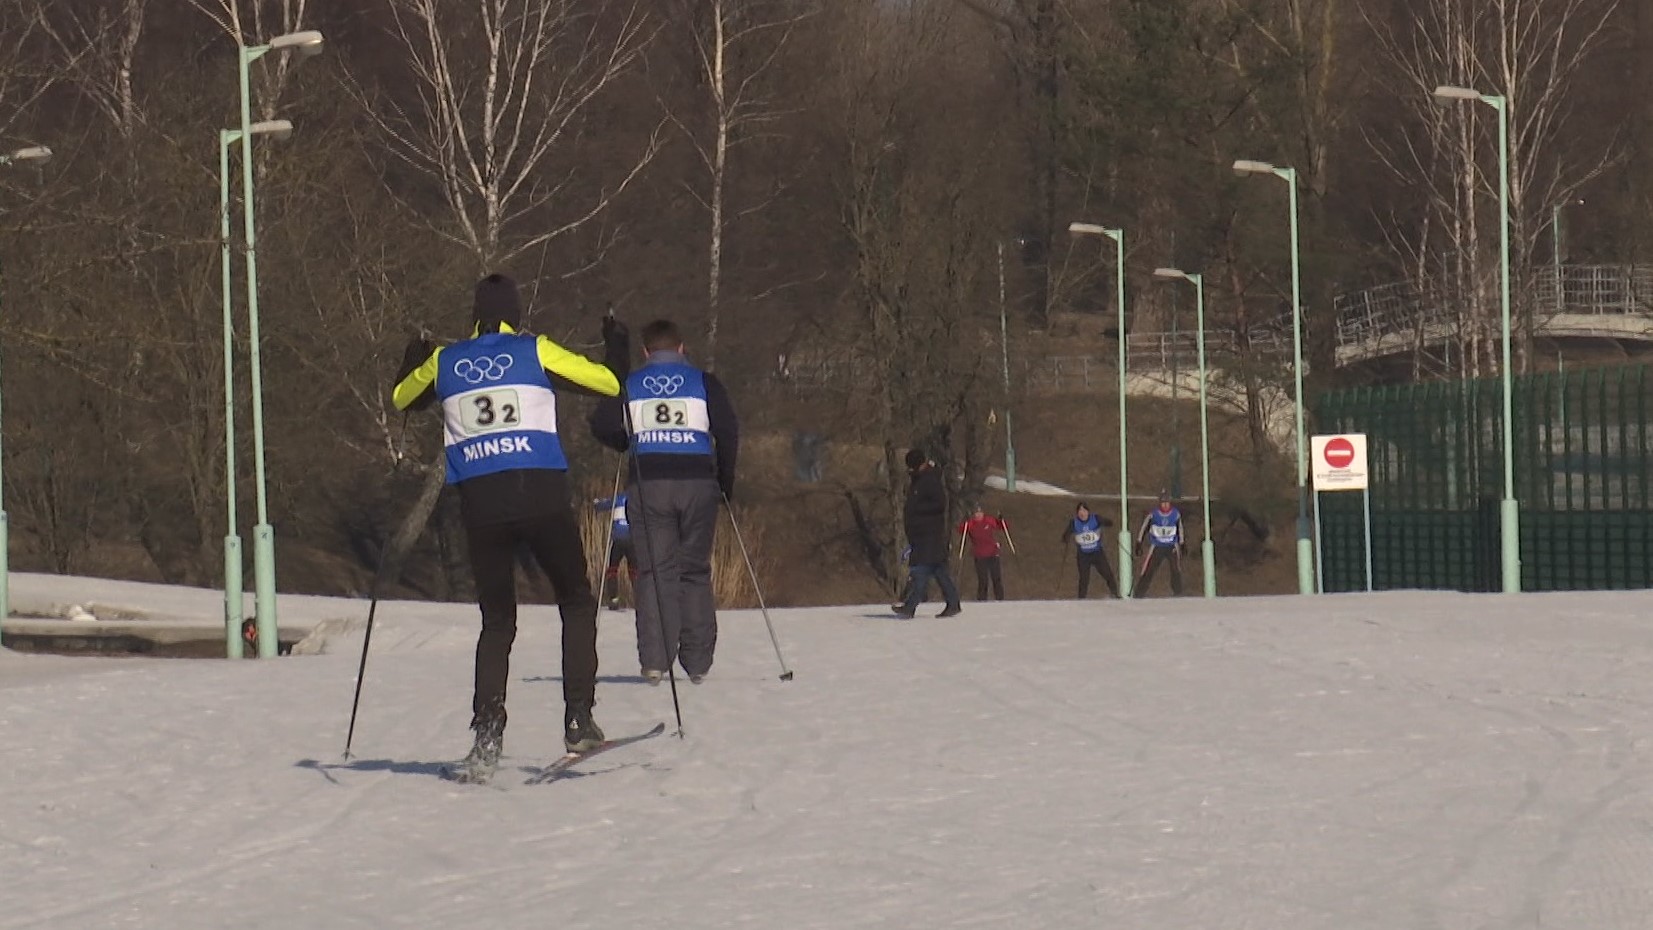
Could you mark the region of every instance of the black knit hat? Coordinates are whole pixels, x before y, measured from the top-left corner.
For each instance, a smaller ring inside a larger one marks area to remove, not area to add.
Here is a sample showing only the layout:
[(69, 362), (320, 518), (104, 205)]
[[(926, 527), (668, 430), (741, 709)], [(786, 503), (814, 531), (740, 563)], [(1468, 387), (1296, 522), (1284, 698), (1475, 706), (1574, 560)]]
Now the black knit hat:
[(520, 329), (523, 307), (516, 283), (506, 275), (495, 273), (482, 278), (475, 286), (473, 309), (473, 321), (486, 329), (486, 324), (503, 322), (514, 329)]
[(922, 450), (916, 449), (911, 449), (906, 453), (905, 460), (906, 467), (910, 470), (915, 470), (923, 466), (927, 460), (927, 458)]

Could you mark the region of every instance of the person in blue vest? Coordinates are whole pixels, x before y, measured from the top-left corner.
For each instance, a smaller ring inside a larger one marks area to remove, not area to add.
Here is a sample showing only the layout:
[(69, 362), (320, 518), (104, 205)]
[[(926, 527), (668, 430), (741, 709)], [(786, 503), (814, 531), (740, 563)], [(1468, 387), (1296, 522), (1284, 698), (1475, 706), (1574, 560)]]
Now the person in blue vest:
[(719, 503), (733, 500), (739, 441), (739, 422), (725, 388), (715, 376), (688, 363), (680, 328), (668, 319), (648, 323), (640, 334), (646, 361), (626, 379), (623, 401), (601, 401), (592, 415), (591, 429), (600, 443), (632, 455), (626, 514), (635, 528), (634, 548), (639, 571), (634, 593), (639, 663), (644, 680), (657, 685), (676, 662), (696, 685), (703, 681), (713, 664), (718, 628), (712, 585), (711, 560)]
[(610, 513), (611, 533), (604, 576), (604, 585), (609, 595), (607, 605), (610, 610), (618, 610), (621, 606), (620, 590), (618, 581), (620, 565), (625, 563), (634, 588), (637, 580), (637, 562), (631, 538), (631, 529), (626, 510), (627, 494), (621, 493), (613, 498), (593, 500), (595, 511)]
[(1135, 548), (1136, 555), (1141, 555), (1144, 544), (1148, 544), (1148, 551), (1142, 562), (1136, 587), (1137, 596), (1146, 597), (1151, 583), (1161, 563), (1168, 562), (1170, 566), (1171, 589), (1175, 596), (1183, 593), (1182, 558), (1185, 548), (1181, 511), (1172, 502), (1168, 492), (1162, 491), (1156, 506), (1145, 518), (1138, 533)]
[(1061, 539), (1064, 546), (1071, 540), (1075, 543), (1078, 580), (1077, 598), (1082, 600), (1087, 597), (1092, 570), (1101, 576), (1110, 592), (1115, 598), (1119, 597), (1117, 581), (1107, 556), (1102, 529), (1113, 525), (1111, 521), (1090, 511), (1086, 502), (1079, 502), (1072, 517), (1064, 528)]
[(604, 321), (605, 362), (601, 365), (571, 352), (546, 337), (520, 333), (523, 307), (515, 281), (502, 274), (489, 274), (474, 287), (473, 326), (470, 337), (440, 348), (419, 337), (409, 344), (392, 393), (396, 408), (411, 411), (439, 402), (444, 430), (446, 481), (457, 488), (482, 623), (476, 650), (472, 720), (475, 742), (462, 767), (467, 778), (484, 781), (498, 764), (505, 726), (509, 657), (516, 633), (515, 552), (525, 545), (552, 583), (561, 617), (565, 747), (571, 752), (589, 751), (605, 739), (592, 717), (597, 669), (596, 602), (591, 592), (577, 517), (570, 501), (565, 454), (559, 439), (559, 402), (568, 392), (614, 398), (628, 370), (629, 338), (622, 324)]

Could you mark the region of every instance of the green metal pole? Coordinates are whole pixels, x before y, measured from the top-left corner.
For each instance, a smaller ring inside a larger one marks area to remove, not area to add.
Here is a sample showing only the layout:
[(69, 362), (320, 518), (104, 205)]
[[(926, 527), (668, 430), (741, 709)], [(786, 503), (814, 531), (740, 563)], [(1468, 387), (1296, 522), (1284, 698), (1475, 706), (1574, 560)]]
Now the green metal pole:
[(1003, 362), (1003, 375), (1005, 392), (1005, 418), (1006, 440), (1005, 468), (1006, 472), (1006, 490), (1014, 493), (1016, 489), (1016, 474), (1015, 455), (1013, 443), (1011, 405), (1010, 397), (1011, 387), (1008, 359), (1008, 346), (1006, 308), (1006, 295), (1003, 241), (997, 242), (999, 289), (999, 311), (1001, 327), (1001, 346)]
[(224, 543), (224, 613), (227, 657), (233, 659), (243, 658), (241, 629), (243, 610), (242, 550), (237, 524), (235, 445), (233, 387), (233, 332), (229, 186), (229, 146), (242, 135), (239, 131), (221, 130), (219, 134), (220, 179), (221, 286), (223, 310), (223, 346), (224, 362), (226, 493), (227, 532)]
[(1298, 496), (1297, 543), (1297, 563), (1300, 594), (1312, 594), (1315, 590), (1315, 572), (1312, 553), (1311, 520), (1308, 511), (1308, 477), (1304, 395), (1302, 321), (1301, 260), (1297, 172), (1295, 168), (1276, 169), (1276, 174), (1287, 181), (1290, 194), (1290, 221), (1295, 397), (1295, 418)]
[(1509, 119), (1507, 99), (1502, 96), (1484, 96), (1483, 100), (1497, 109), (1499, 121), (1499, 153), (1501, 232), (1501, 274), (1503, 422), (1503, 456), (1505, 495), (1500, 510), (1503, 588), (1505, 593), (1521, 592), (1519, 520), (1519, 504), (1515, 493), (1513, 461), (1513, 430), (1511, 322), (1511, 273), (1509, 151)]
[(1121, 519), (1118, 540), (1119, 589), (1122, 598), (1132, 598), (1132, 583), (1135, 575), (1132, 554), (1128, 497), (1127, 417), (1126, 408), (1127, 374), (1127, 353), (1126, 276), (1124, 232), (1122, 228), (1103, 231), (1116, 242), (1116, 270), (1118, 337), (1118, 397), (1120, 480), (1120, 505)]
[(254, 529), (255, 606), (260, 659), (278, 655), (278, 636), (273, 529), (268, 522), (266, 468), (263, 431), (263, 416), (255, 222), (255, 211), (249, 76), (250, 63), (269, 50), (269, 46), (241, 47), (238, 56), (241, 128), (243, 192), (252, 403), (256, 495), (258, 522)]
[(1199, 371), (1200, 426), (1203, 470), (1202, 479), (1202, 502), (1204, 526), (1204, 539), (1201, 546), (1204, 589), (1204, 597), (1213, 599), (1217, 593), (1210, 505), (1210, 453), (1207, 408), (1207, 375), (1204, 316), (1205, 305), (1203, 274), (1190, 274), (1189, 279), (1195, 283), (1197, 294), (1197, 332), (1196, 337)]
[[(3, 503), (3, 476), (0, 476), (0, 626), (9, 618), (9, 517)], [(4, 282), (3, 268), (0, 268), (0, 302), (3, 302)], [(0, 156), (0, 164), (8, 163), (11, 159), (7, 156)], [(0, 473), (3, 473), (3, 450), (0, 450)], [(4, 307), (0, 307), (1, 314)]]

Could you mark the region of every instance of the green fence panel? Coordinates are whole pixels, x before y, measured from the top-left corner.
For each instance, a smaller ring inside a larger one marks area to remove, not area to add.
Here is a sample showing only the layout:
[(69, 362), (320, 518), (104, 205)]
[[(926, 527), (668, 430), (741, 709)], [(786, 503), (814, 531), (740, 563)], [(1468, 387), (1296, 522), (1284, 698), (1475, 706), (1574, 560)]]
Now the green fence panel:
[[(1513, 383), (1511, 428), (1515, 491), (1521, 510), (1522, 588), (1530, 591), (1653, 588), (1653, 429), (1648, 418), (1653, 385), (1646, 366), (1620, 366), (1521, 377)], [(1380, 589), (1421, 588), (1486, 591), (1501, 590), (1498, 505), (1503, 496), (1502, 381), (1490, 379), (1347, 390), (1320, 396), (1315, 407), (1315, 426), (1320, 433), (1363, 433), (1368, 435), (1371, 489), (1373, 585)], [(1347, 492), (1321, 495), (1321, 542), (1327, 591), (1365, 590), (1365, 557), (1360, 494)]]

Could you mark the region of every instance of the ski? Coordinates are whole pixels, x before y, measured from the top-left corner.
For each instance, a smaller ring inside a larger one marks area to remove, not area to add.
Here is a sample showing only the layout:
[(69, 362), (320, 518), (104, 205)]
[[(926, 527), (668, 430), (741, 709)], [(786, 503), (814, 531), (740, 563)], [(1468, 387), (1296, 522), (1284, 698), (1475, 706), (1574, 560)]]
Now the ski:
[(541, 784), (562, 779), (572, 774), (571, 770), (576, 764), (609, 750), (639, 742), (663, 734), (666, 728), (664, 723), (660, 723), (650, 730), (644, 733), (605, 741), (595, 748), (582, 753), (568, 753), (531, 774), (524, 784), (532, 785)]

